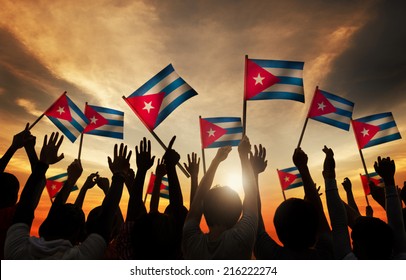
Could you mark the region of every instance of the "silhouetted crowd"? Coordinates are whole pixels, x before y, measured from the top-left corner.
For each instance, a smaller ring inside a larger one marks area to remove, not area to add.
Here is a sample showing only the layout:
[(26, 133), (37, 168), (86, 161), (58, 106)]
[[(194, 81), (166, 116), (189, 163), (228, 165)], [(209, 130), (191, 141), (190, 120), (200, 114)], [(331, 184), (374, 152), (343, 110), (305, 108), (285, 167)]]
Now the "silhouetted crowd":
[[(219, 148), (207, 171), (199, 181), (198, 177), (200, 160), (195, 153), (188, 155), (188, 162), (183, 164), (190, 177), (190, 210), (185, 207), (177, 172), (180, 156), (172, 147), (176, 137), (172, 138), (163, 157), (157, 160), (156, 176), (148, 213), (143, 200), (143, 188), (147, 172), (153, 165), (156, 157), (151, 154), (151, 143), (145, 137), (135, 149), (136, 172), (130, 166), (132, 151), (124, 144), (114, 146), (113, 154), (107, 161), (112, 175), (111, 179), (102, 177), (96, 172), (88, 176), (74, 203), (66, 203), (71, 191), (83, 172), (81, 161), (76, 158), (67, 168), (67, 179), (53, 201), (47, 216), (39, 227), (39, 237), (30, 235), (35, 212), (46, 184), (45, 174), (50, 166), (62, 160), (65, 156), (59, 150), (65, 136), (54, 133), (45, 136), (39, 156), (35, 151), (36, 139), (29, 130), (27, 124), (26, 128), (14, 136), (11, 144), (0, 160), (0, 183), (1, 259), (116, 259), (175, 260), (246, 259), (295, 260), (354, 259), (371, 260), (406, 259), (406, 235), (405, 222), (406, 212), (402, 205), (406, 200), (406, 186), (400, 188), (395, 185), (395, 162), (390, 158), (378, 158), (373, 167), (384, 182), (384, 187), (378, 187), (370, 180), (371, 196), (386, 210), (387, 222), (373, 216), (372, 208), (368, 205), (365, 216), (361, 214), (355, 202), (350, 179), (345, 178), (342, 184), (347, 196), (347, 203), (340, 198), (336, 179), (334, 153), (332, 149), (324, 146), (325, 159), (322, 172), (330, 224), (325, 214), (319, 192), (310, 174), (307, 154), (300, 148), (295, 149), (292, 159), (301, 176), (305, 193), (304, 198), (290, 198), (282, 202), (276, 209), (273, 222), (281, 247), (266, 231), (261, 213), (261, 201), (259, 189), (259, 175), (267, 168), (266, 149), (261, 145), (251, 147), (248, 137), (244, 136), (238, 147), (243, 180), (244, 200), (240, 198), (237, 192), (227, 186), (213, 186), (213, 181), (218, 167), (228, 156), (232, 148), (228, 146)], [(19, 181), (13, 174), (4, 172), (15, 151), (25, 148), (31, 167), (31, 174), (19, 196)], [(92, 209), (86, 217), (82, 209), (87, 191), (97, 185), (106, 194), (101, 205)], [(161, 181), (164, 176), (168, 177), (169, 193), (169, 204), (162, 214), (159, 210)], [(125, 184), (129, 193), (128, 210), (124, 217), (119, 206)], [(202, 231), (200, 226), (203, 215), (209, 229), (207, 233)]]

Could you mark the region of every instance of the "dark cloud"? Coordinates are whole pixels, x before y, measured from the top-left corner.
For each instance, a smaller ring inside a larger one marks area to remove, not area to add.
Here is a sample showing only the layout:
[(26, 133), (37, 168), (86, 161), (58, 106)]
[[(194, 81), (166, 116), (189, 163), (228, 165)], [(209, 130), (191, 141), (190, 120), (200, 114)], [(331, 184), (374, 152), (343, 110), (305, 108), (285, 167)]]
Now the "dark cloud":
[(406, 17), (403, 15), (406, 10), (406, 1), (381, 1), (374, 5), (371, 10), (372, 18), (354, 37), (349, 48), (337, 58), (331, 72), (326, 82), (329, 87), (337, 89), (339, 91), (348, 92), (348, 97), (357, 104), (357, 109), (363, 110), (368, 109), (377, 111), (372, 113), (378, 113), (378, 110), (390, 111), (393, 105), (404, 101), (404, 93), (406, 90), (406, 82), (405, 78), (406, 70)]
[(29, 52), (26, 46), (5, 29), (0, 29), (0, 63), (0, 86), (3, 90), (0, 96), (1, 108), (1, 114), (9, 114), (28, 121), (32, 121), (32, 116), (24, 109), (16, 104), (18, 99), (24, 99), (32, 101), (37, 109), (41, 111), (49, 107), (56, 98), (64, 91), (75, 93), (80, 93), (80, 90), (72, 84), (55, 76), (51, 71)]

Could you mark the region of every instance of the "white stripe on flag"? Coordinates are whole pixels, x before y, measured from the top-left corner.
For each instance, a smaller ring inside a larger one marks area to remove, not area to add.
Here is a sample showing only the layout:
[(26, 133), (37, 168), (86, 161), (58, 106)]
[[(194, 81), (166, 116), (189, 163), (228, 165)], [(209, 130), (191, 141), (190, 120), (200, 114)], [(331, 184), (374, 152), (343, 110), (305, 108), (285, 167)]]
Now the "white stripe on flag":
[(163, 79), (157, 82), (157, 84), (155, 85), (144, 94), (142, 95), (147, 95), (160, 93), (166, 87), (179, 78), (179, 75), (174, 71), (167, 76)]
[(269, 72), (273, 75), (279, 77), (293, 77), (302, 79), (303, 75), (303, 70), (299, 69), (281, 68), (276, 68), (264, 67), (265, 70)]
[(175, 90), (171, 92), (169, 93), (171, 94), (166, 95), (162, 102), (161, 109), (160, 107), (160, 112), (161, 112), (177, 98), (182, 95), (187, 91), (191, 89), (191, 87), (186, 83), (184, 83), (184, 84), (180, 86)]
[(303, 95), (304, 92), (303, 87), (303, 86), (292, 85), (288, 84), (274, 84), (274, 85), (264, 90), (263, 93), (280, 92), (285, 92), (301, 94)]

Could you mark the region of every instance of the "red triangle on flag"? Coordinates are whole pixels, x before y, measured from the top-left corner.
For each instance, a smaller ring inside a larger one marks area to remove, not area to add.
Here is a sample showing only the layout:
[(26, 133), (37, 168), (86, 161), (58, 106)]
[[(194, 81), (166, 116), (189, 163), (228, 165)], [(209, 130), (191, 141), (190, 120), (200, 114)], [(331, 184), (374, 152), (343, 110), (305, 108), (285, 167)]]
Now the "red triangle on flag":
[(380, 130), (379, 126), (372, 125), (367, 123), (361, 122), (352, 119), (352, 123), (354, 132), (357, 142), (359, 149), (361, 149), (365, 147), (369, 142)]
[(246, 86), (245, 99), (248, 100), (252, 98), (256, 95), (260, 93), (271, 86), (280, 81), (280, 79), (264, 69), (257, 64), (247, 58), (247, 66), (245, 86)]
[(54, 198), (63, 186), (64, 183), (62, 182), (54, 181), (50, 180), (46, 180), (46, 188), (50, 197), (50, 198)]
[(72, 121), (72, 117), (71, 115), (69, 106), (68, 101), (66, 96), (66, 92), (60, 96), (51, 106), (44, 114), (48, 116), (69, 121), (70, 122)]
[(84, 129), (83, 133), (85, 133), (93, 130), (104, 125), (108, 124), (108, 120), (106, 119), (100, 114), (90, 106), (86, 104), (85, 111), (85, 115), (89, 122), (85, 129)]
[(162, 102), (166, 94), (162, 92), (163, 93), (151, 94), (149, 95), (135, 96), (127, 98), (126, 99), (127, 102), (133, 110), (145, 125), (151, 130), (155, 129), (155, 124), (159, 113)]
[(368, 179), (366, 175), (361, 175), (362, 186), (363, 186), (364, 191), (365, 195), (369, 195), (370, 193), (370, 192), (369, 181), (371, 181), (377, 186), (380, 184), (380, 180), (373, 178), (369, 178), (369, 180), (368, 182)]
[(293, 174), (285, 172), (278, 170), (278, 174), (280, 182), (282, 189), (282, 190), (286, 190), (297, 178), (297, 176)]
[(227, 133), (227, 130), (208, 121), (204, 119), (200, 119), (200, 126), (202, 143), (202, 147), (205, 148), (212, 144), (214, 142), (222, 136)]
[(310, 118), (325, 115), (327, 114), (336, 112), (337, 109), (334, 106), (323, 94), (317, 87), (314, 95), (312, 103), (309, 110), (308, 117)]

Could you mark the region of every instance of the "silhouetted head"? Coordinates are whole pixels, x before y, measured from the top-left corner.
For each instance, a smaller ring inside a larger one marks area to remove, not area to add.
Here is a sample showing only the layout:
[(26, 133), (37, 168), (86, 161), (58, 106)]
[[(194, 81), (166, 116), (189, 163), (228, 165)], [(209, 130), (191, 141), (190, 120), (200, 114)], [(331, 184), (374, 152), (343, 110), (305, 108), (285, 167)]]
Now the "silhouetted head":
[(151, 259), (158, 260), (175, 259), (178, 251), (177, 249), (180, 245), (175, 243), (175, 228), (172, 220), (168, 215), (157, 212), (152, 213), (148, 213), (135, 220), (134, 226), (132, 230), (132, 237), (131, 239), (133, 247), (133, 259)]
[[(86, 220), (86, 233), (87, 235), (94, 232), (100, 232), (100, 224), (102, 223), (100, 215), (101, 217), (102, 206), (98, 206), (94, 208), (89, 212), (89, 213)], [(118, 208), (116, 215), (114, 216), (113, 223), (111, 229), (107, 229), (109, 233), (109, 239), (110, 241), (114, 239), (118, 233), (122, 225), (123, 220), (122, 219), (121, 214)]]
[(85, 216), (81, 208), (78, 207), (73, 204), (67, 203), (69, 204), (65, 204), (51, 207), (51, 209), (47, 217), (41, 225), (39, 229), (39, 235), (48, 241), (52, 240), (61, 239), (69, 240), (73, 245), (77, 244), (81, 240), (85, 227)]
[(242, 210), (242, 203), (240, 198), (236, 191), (235, 191), (229, 187), (225, 186), (223, 187), (215, 187), (209, 190), (204, 198), (203, 203), (203, 212), (206, 222), (209, 227), (218, 226), (223, 226), (227, 228), (227, 229), (232, 227), (236, 224), (240, 217)]
[(310, 203), (302, 199), (294, 198), (290, 198), (281, 203), (276, 210), (273, 221), (279, 240), (283, 243), (284, 247), (289, 248), (295, 251), (299, 251), (307, 249), (313, 246), (317, 239), (317, 235), (319, 224), (318, 215), (314, 206)]
[(17, 178), (12, 174), (4, 172), (0, 174), (0, 208), (5, 208), (10, 207), (16, 204), (18, 199), (19, 186), (19, 182)]
[(366, 217), (362, 216), (356, 219), (351, 235), (353, 246), (353, 251), (358, 259), (369, 260), (378, 260), (391, 259), (394, 241), (393, 231), (390, 226), (380, 219), (373, 217)]

